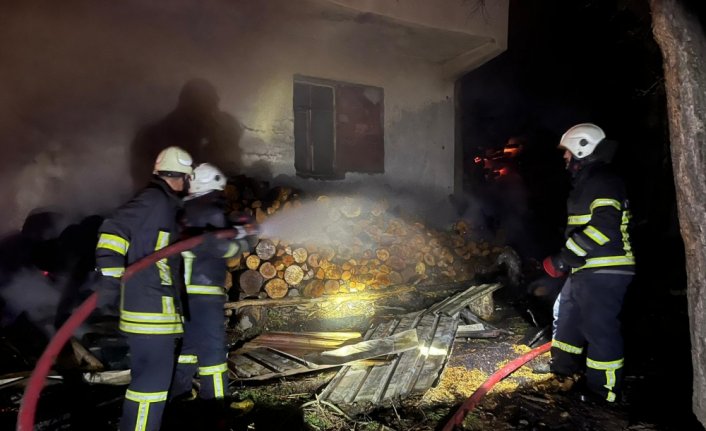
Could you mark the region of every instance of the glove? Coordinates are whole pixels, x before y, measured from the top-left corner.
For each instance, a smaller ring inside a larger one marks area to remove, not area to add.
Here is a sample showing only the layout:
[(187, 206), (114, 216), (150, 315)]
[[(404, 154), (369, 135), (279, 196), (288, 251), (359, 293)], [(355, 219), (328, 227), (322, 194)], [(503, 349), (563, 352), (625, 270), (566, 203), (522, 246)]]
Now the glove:
[(222, 257), (227, 253), (235, 240), (232, 238), (219, 238), (216, 234), (216, 232), (208, 232), (203, 234), (203, 239), (202, 243), (195, 247), (192, 251), (198, 255), (204, 255), (214, 257)]
[(555, 255), (544, 258), (542, 265), (544, 270), (550, 277), (555, 278), (560, 278), (565, 276), (570, 267), (564, 261), (559, 255)]
[(533, 281), (527, 286), (527, 294), (538, 297), (552, 296), (556, 296), (559, 292), (565, 281), (565, 278), (556, 278), (545, 275)]
[(121, 280), (118, 278), (102, 275), (98, 272), (96, 272), (96, 278), (92, 290), (96, 292), (98, 295), (96, 308), (98, 309), (100, 314), (117, 315), (119, 311), (120, 289)]

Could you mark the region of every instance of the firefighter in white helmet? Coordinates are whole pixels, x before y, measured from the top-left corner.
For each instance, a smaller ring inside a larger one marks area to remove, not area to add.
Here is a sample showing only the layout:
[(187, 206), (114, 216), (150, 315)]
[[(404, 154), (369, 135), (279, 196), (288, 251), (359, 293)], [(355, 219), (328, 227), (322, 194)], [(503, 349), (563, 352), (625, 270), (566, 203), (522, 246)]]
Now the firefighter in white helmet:
[(618, 400), (623, 366), (623, 343), (619, 318), (626, 290), (633, 278), (635, 265), (628, 230), (631, 216), (624, 183), (611, 166), (617, 143), (607, 139), (602, 129), (590, 122), (572, 126), (562, 137), (558, 148), (563, 150), (567, 168), (572, 174), (572, 188), (567, 203), (568, 217), (565, 246), (557, 254), (546, 258), (542, 265), (550, 277), (567, 277), (558, 299), (558, 311), (555, 322), (556, 328), (551, 351), (552, 355), (551, 371), (560, 376), (573, 376), (585, 370), (586, 383), (590, 393), (607, 402)]
[(111, 306), (116, 305), (119, 290), (120, 330), (126, 334), (130, 351), (131, 381), (126, 393), (120, 425), (120, 430), (159, 430), (175, 364), (175, 345), (183, 330), (179, 298), (179, 257), (164, 259), (139, 272), (121, 285), (121, 279), (126, 267), (176, 241), (178, 233), (177, 215), (183, 205), (178, 194), (186, 190), (192, 170), (192, 157), (180, 147), (170, 147), (163, 150), (156, 159), (151, 182), (133, 198), (105, 220), (101, 226), (96, 251), (96, 264), (102, 278), (99, 284), (99, 304)]
[[(244, 239), (218, 240), (211, 238), (201, 246), (183, 253), (185, 282), (187, 295), (184, 338), (172, 387), (173, 396), (190, 398), (192, 390), (192, 378), (197, 372), (200, 378), (199, 399), (212, 400), (219, 404), (226, 398), (228, 385), (225, 332), (223, 322), (223, 311), (226, 298), (225, 284), (227, 271), (226, 260), (248, 249), (249, 245)], [(227, 179), (220, 170), (211, 164), (204, 163), (196, 167), (190, 181), (189, 194), (185, 199), (183, 222), (186, 235), (208, 235), (212, 231), (232, 227), (226, 214), (226, 205), (223, 194)]]

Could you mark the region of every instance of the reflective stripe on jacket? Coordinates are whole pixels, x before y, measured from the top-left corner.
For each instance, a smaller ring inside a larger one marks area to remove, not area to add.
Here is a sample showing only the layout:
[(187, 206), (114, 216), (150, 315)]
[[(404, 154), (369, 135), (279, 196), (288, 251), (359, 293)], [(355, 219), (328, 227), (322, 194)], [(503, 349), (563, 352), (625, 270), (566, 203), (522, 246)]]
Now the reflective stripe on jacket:
[[(164, 181), (155, 177), (148, 186), (104, 221), (100, 228), (96, 252), (96, 265), (104, 276), (121, 277), (126, 267), (151, 254), (169, 245), (177, 240), (177, 215), (181, 207), (181, 201)], [(178, 292), (177, 277), (180, 260), (178, 255), (167, 259), (162, 259), (154, 265), (139, 272), (121, 286), (120, 313), (120, 329), (126, 333), (164, 335), (178, 334), (183, 332)]]
[(629, 236), (629, 227), (631, 215), (624, 185), (621, 179), (604, 164), (588, 165), (578, 173), (568, 200), (568, 217), (564, 255), (572, 256), (572, 272), (590, 269), (609, 268), (633, 273), (635, 262)]
[[(225, 284), (227, 268), (225, 259), (234, 256), (240, 251), (236, 241), (220, 240), (209, 244), (204, 244), (182, 254), (184, 261), (184, 275), (186, 286), (186, 290), (189, 295), (217, 295), (222, 299), (225, 294)], [(215, 191), (192, 199), (187, 199), (184, 204), (184, 222), (187, 228), (187, 232), (192, 235), (198, 235), (210, 231), (229, 227), (225, 211), (225, 204), (219, 191)]]

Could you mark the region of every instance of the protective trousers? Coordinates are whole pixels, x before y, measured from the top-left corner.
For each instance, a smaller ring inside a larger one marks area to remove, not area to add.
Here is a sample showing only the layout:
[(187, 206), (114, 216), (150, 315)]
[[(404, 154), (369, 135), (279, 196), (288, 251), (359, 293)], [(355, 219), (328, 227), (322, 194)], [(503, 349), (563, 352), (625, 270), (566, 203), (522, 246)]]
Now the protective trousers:
[(226, 343), (223, 308), (225, 299), (224, 295), (210, 295), (188, 294), (189, 318), (185, 320), (183, 344), (178, 360), (172, 388), (174, 396), (182, 395), (191, 391), (192, 385), (192, 379), (197, 370), (200, 377), (200, 386), (199, 397), (203, 399), (221, 399), (225, 397), (228, 385), (226, 354)]
[(624, 360), (623, 355), (623, 341), (619, 316), (627, 287), (634, 277), (630, 274), (610, 273), (587, 273), (572, 274), (561, 291), (558, 316), (556, 322), (557, 327), (551, 350), (553, 372), (562, 375), (570, 375), (583, 371), (583, 358), (585, 354), (586, 378), (588, 389), (610, 402), (615, 401), (620, 387)]
[(138, 335), (128, 334), (127, 339), (130, 351), (131, 373), (131, 381), (126, 393), (120, 425), (120, 431), (140, 431), (159, 430), (162, 422), (162, 417), (167, 399), (175, 363), (175, 351), (176, 337), (168, 335)]

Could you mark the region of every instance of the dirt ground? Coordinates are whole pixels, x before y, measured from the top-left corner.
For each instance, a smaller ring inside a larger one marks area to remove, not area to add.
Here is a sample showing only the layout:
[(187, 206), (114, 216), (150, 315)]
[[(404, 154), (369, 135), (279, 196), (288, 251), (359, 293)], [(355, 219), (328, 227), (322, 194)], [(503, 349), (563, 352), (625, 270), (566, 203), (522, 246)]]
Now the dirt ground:
[[(512, 333), (495, 339), (481, 340), (456, 340), (446, 367), (436, 387), (423, 395), (401, 400), (398, 404), (382, 406), (357, 416), (350, 416), (336, 406), (316, 401), (316, 396), (336, 372), (330, 371), (257, 385), (241, 384), (236, 391), (237, 397), (255, 400), (254, 411), (237, 419), (235, 429), (281, 429), (322, 430), (440, 430), (457, 409), (489, 375), (511, 360), (531, 350), (525, 343), (537, 330), (522, 317), (517, 307), (497, 302), (492, 323)], [(678, 397), (662, 399), (654, 411), (655, 399), (645, 394), (659, 393), (666, 388), (653, 385), (665, 382), (655, 378), (650, 368), (659, 358), (642, 358), (645, 365), (628, 368), (625, 379), (623, 399), (614, 405), (598, 404), (581, 396), (581, 391), (576, 389), (566, 392), (553, 381), (550, 374), (536, 373), (534, 363), (548, 363), (549, 355), (544, 354), (497, 384), (476, 409), (470, 413), (459, 430), (575, 430), (596, 431), (703, 430), (690, 416), (690, 405)], [(686, 385), (679, 385), (682, 392)], [(536, 345), (549, 340), (540, 340)]]
[[(232, 429), (351, 430), (416, 430), (421, 431), (441, 429), (462, 402), (496, 370), (509, 361), (531, 350), (521, 341), (527, 339), (526, 334), (535, 330), (510, 306), (497, 305), (495, 315), (497, 325), (513, 333), (491, 340), (457, 340), (445, 369), (436, 387), (425, 394), (400, 401), (396, 404), (381, 406), (358, 416), (346, 415), (345, 408), (319, 402), (316, 396), (336, 372), (332, 371), (285, 379), (258, 385), (239, 384), (235, 391), (236, 397), (254, 400), (255, 406), (252, 412), (234, 420)], [(577, 391), (564, 392), (552, 380), (550, 374), (537, 373), (527, 365), (498, 384), (484, 399), (480, 406), (468, 415), (461, 430), (593, 430), (598, 431), (637, 430), (689, 430), (676, 420), (673, 425), (651, 423), (647, 414), (640, 410), (643, 406), (629, 403), (634, 391), (639, 389), (639, 376), (630, 375), (626, 377), (625, 400), (619, 404), (608, 406), (581, 399)], [(533, 362), (548, 362), (548, 353)]]
[[(511, 333), (494, 339), (480, 340), (456, 340), (451, 354), (436, 387), (426, 393), (373, 409), (357, 415), (346, 414), (345, 406), (335, 406), (318, 400), (317, 395), (335, 374), (336, 370), (313, 373), (259, 383), (235, 382), (231, 388), (235, 400), (252, 400), (255, 408), (248, 412), (231, 411), (225, 416), (218, 407), (196, 401), (175, 403), (165, 415), (164, 430), (310, 430), (314, 431), (365, 430), (431, 431), (441, 429), (460, 405), (498, 368), (529, 350), (522, 342), (537, 330), (521, 317), (518, 307), (496, 302), (493, 323)], [(688, 393), (689, 381), (680, 381), (679, 387), (659, 365), (667, 362), (660, 355), (669, 356), (667, 349), (648, 349), (652, 354), (626, 370), (625, 401), (609, 407), (582, 400), (575, 391), (565, 392), (551, 381), (549, 374), (536, 373), (526, 365), (498, 384), (468, 416), (461, 430), (554, 430), (637, 431), (660, 430), (688, 431), (701, 429), (690, 416), (690, 403), (678, 394)], [(61, 380), (52, 380), (42, 395), (36, 430), (80, 429), (116, 430), (125, 387), (87, 386), (76, 376), (67, 375)], [(0, 429), (13, 429), (22, 391), (0, 386)], [(353, 306), (351, 314), (331, 322), (315, 319), (318, 327), (332, 325), (340, 329), (364, 329), (369, 323), (373, 312), (358, 314)], [(285, 311), (272, 314), (267, 329), (287, 328), (290, 324)], [(638, 337), (630, 337), (627, 352), (636, 358), (636, 345), (650, 346)], [(382, 311), (393, 314), (407, 311), (397, 305), (381, 303)], [(688, 366), (672, 370), (674, 376), (689, 376)], [(659, 320), (661, 331), (670, 334), (668, 322)], [(289, 330), (316, 330), (311, 324)], [(420, 304), (435, 301), (433, 297), (418, 298)], [(549, 358), (545, 355), (532, 362), (546, 362)]]

